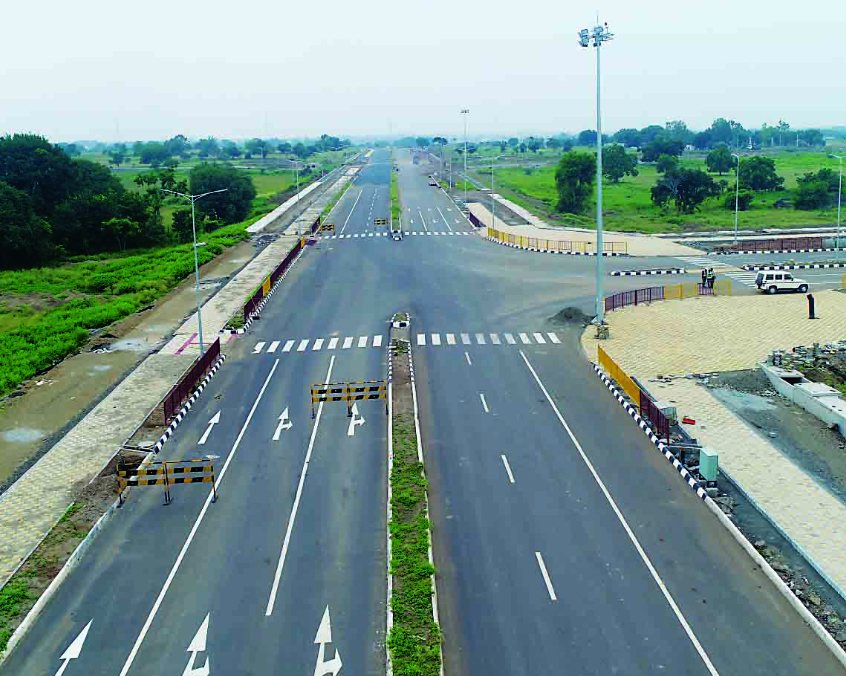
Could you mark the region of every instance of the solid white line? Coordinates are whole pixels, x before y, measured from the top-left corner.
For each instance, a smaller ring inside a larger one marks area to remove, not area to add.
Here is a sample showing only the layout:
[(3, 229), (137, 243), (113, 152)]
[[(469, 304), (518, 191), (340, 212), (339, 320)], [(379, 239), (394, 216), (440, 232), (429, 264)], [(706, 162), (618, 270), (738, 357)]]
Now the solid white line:
[(360, 336), (358, 342), (358, 348), (367, 348), (368, 336)]
[(335, 337), (331, 338), (328, 346), (327, 349), (332, 350), (336, 348), (339, 339), (338, 337)]
[(353, 338), (354, 337), (346, 337), (343, 344), (342, 349), (348, 349), (352, 346)]
[(428, 228), (427, 228), (425, 220), (423, 216), (422, 211), (418, 210), (418, 212), (420, 216), (425, 231), (428, 232)]
[(610, 505), (644, 563), (661, 591), (709, 672), (713, 676), (720, 676), (696, 637), (672, 596), (668, 590), (621, 512), (578, 441), (534, 369), (521, 349), (520, 354), (555, 413)]
[(298, 352), (304, 352), (310, 340), (306, 339), (302, 339), (297, 349)]
[(358, 202), (363, 192), (363, 187), (359, 193), (349, 213), (347, 218), (344, 223), (341, 231), (342, 235)]
[(316, 339), (312, 349), (314, 350), (312, 351), (317, 351), (321, 350), (324, 342), (324, 339)]
[(490, 413), (489, 408), (485, 399), (485, 398), (484, 394), (480, 393), (480, 397), (482, 405), (484, 409), (485, 413)]
[(376, 348), (381, 347), (383, 339), (383, 335), (374, 335), (372, 343), (372, 347)]
[(510, 483), (514, 485), (515, 481), (510, 466), (506, 457), (503, 453), (501, 457), (503, 461)]
[[(266, 610), (266, 616), (271, 616), (275, 602), (281, 576), (290, 542), (291, 534), (298, 509), (309, 464), (323, 408), (325, 402), (321, 401), (318, 407), (303, 467), (301, 471), (300, 479), (286, 531), (279, 560)], [(330, 360), (329, 368), (324, 382), (331, 382), (331, 374), (335, 359), (334, 354)]]
[(268, 348), (267, 353), (275, 353), (280, 343), (280, 341), (273, 341)]
[[(148, 631), (179, 568), (188, 550), (211, 503), (213, 495), (209, 494), (157, 598), (118, 676), (126, 676)], [(215, 488), (219, 487), (231, 461), (234, 457), (249, 424), (270, 381), (279, 363), (279, 359), (277, 357), (256, 399), (234, 444), (215, 481)]]
[(557, 598), (544, 562), (540, 552), (534, 552), (543, 577), (550, 597), (552, 601), (557, 601)]
[(292, 340), (288, 340), (283, 348), (283, 353), (289, 352), (292, 348), (296, 341)]
[(470, 359), (469, 353), (465, 351), (465, 355), (468, 365), (472, 366), (471, 357)]
[(443, 214), (439, 208), (437, 208), (438, 213), (440, 214), (443, 220), (445, 225), (446, 225), (450, 232), (452, 232), (452, 230), (446, 218)]

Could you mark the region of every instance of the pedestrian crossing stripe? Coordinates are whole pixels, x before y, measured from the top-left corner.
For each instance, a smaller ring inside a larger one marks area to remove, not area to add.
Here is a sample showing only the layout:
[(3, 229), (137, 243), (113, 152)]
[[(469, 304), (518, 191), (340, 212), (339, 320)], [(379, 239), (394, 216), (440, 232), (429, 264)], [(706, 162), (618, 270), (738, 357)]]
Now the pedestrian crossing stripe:
[[(413, 236), (468, 236), (473, 235), (476, 233), (465, 231), (406, 231), (402, 234)], [(364, 233), (346, 234), (332, 235), (324, 237), (325, 240), (344, 239), (383, 237), (388, 237), (390, 233), (379, 232), (375, 233)]]
[[(561, 344), (561, 340), (556, 332), (547, 332), (479, 333), (417, 333), (414, 343), (420, 347), (446, 347), (462, 345), (491, 346), (516, 345), (538, 345)], [(254, 345), (253, 354), (299, 353), (372, 348), (382, 348), (384, 344), (384, 335), (370, 335), (309, 339), (292, 339), (271, 341), (259, 341)]]
[(707, 258), (703, 256), (683, 256), (678, 259), (702, 268), (729, 268), (735, 266), (717, 261), (711, 258)]

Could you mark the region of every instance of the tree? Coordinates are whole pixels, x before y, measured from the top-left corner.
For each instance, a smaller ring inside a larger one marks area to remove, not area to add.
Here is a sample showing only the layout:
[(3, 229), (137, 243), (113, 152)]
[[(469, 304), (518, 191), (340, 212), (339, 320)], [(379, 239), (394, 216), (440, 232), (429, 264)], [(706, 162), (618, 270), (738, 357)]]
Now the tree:
[(500, 153), (505, 153), (507, 146), (507, 142), (503, 140), (499, 142), (499, 149)]
[(126, 247), (127, 241), (137, 235), (140, 231), (140, 227), (138, 223), (126, 218), (113, 218), (103, 223), (104, 230), (112, 235), (117, 242), (119, 250), (123, 251)]
[(579, 133), (577, 144), (583, 146), (595, 146), (597, 142), (597, 132), (594, 130), (584, 130)]
[(556, 208), (558, 212), (573, 213), (582, 213), (585, 209), (588, 201), (593, 191), (596, 169), (596, 162), (595, 155), (589, 153), (569, 152), (563, 155), (556, 169), (555, 180), (558, 197)]
[(627, 153), (622, 145), (616, 144), (611, 146), (607, 146), (602, 149), (603, 176), (608, 179), (613, 183), (618, 183), (621, 178), (626, 175), (633, 176), (637, 176), (638, 174), (636, 154), (631, 154)]
[(55, 254), (51, 241), (51, 230), (49, 224), (37, 215), (31, 199), (28, 194), (0, 180), (0, 269), (16, 269), (39, 266), (49, 261)]
[(563, 141), (556, 137), (551, 137), (546, 140), (546, 146), (551, 149), (554, 150), (560, 149), (563, 145)]
[(677, 213), (693, 214), (707, 198), (719, 194), (719, 188), (711, 177), (705, 172), (698, 169), (690, 169), (680, 168), (674, 171), (669, 172), (651, 188), (651, 199), (658, 207), (665, 208), (669, 201), (674, 201)]
[(508, 145), (515, 149), (518, 147), (520, 142), (518, 138), (514, 137), (512, 137), (507, 140)]
[(172, 231), (176, 240), (180, 243), (187, 243), (193, 241), (193, 235), (191, 210), (186, 208), (178, 209), (173, 212)]
[(189, 146), (187, 139), (184, 135), (179, 134), (166, 141), (164, 144), (166, 152), (170, 155), (181, 155), (185, 153)]
[(797, 178), (797, 183), (800, 185), (804, 183), (811, 183), (819, 181), (823, 182), (827, 187), (828, 192), (836, 193), (840, 187), (839, 173), (829, 168), (824, 168), (816, 172), (807, 172), (802, 176)]
[(673, 156), (664, 154), (659, 157), (656, 166), (656, 170), (659, 174), (663, 174), (674, 171), (678, 167), (679, 159)]
[(668, 140), (678, 141), (685, 145), (692, 142), (695, 134), (689, 130), (685, 122), (678, 120), (667, 121), (665, 125), (665, 132), (661, 135)]
[(114, 151), (110, 156), (110, 164), (113, 164), (119, 167), (125, 160), (125, 154), (119, 151)]
[(813, 181), (804, 181), (799, 183), (795, 192), (794, 201), (794, 208), (801, 210), (811, 210), (822, 209), (828, 206), (831, 201), (828, 185), (825, 181), (819, 180)]
[(233, 142), (228, 140), (223, 142), (222, 149), (222, 153), (224, 157), (233, 158), (239, 157), (243, 154), (241, 149)]
[(655, 162), (664, 154), (677, 157), (681, 156), (684, 150), (684, 144), (680, 141), (666, 140), (660, 137), (648, 143), (643, 149), (642, 154), (642, 160), (645, 162)]
[(252, 156), (259, 155), (263, 160), (266, 159), (268, 151), (268, 142), (258, 138), (254, 138), (245, 142), (245, 148)]
[(780, 119), (776, 127), (779, 133), (779, 144), (780, 146), (785, 144), (786, 138), (790, 128), (790, 125), (786, 122), (784, 120)]
[(799, 132), (799, 139), (810, 147), (817, 146), (825, 146), (825, 140), (820, 130), (816, 129), (807, 129)]
[(775, 160), (769, 157), (758, 156), (744, 159), (740, 163), (740, 186), (744, 189), (755, 191), (778, 190), (782, 189), (784, 179), (776, 174), (775, 167)]
[(288, 142), (280, 142), (277, 147), (278, 151), (283, 154), (288, 154), (292, 152), (292, 145)]
[(713, 143), (712, 139), (712, 135), (710, 131), (704, 131), (696, 134), (693, 139), (693, 144), (696, 149), (700, 150), (704, 150), (710, 147)]
[(52, 145), (43, 137), (31, 134), (14, 134), (0, 138), (0, 180), (29, 195), (36, 213), (40, 216), (47, 217), (57, 204), (65, 198), (70, 187), (73, 175), (72, 160), (59, 148)]
[(416, 145), (421, 148), (426, 148), (430, 145), (432, 141), (426, 137), (417, 137), (415, 140)]
[(240, 172), (229, 164), (215, 164), (203, 163), (193, 168), (190, 174), (190, 188), (192, 195), (227, 188), (227, 192), (211, 195), (196, 203), (195, 209), (202, 217), (221, 221), (226, 224), (236, 223), (243, 220), (249, 215), (256, 192), (252, 179), (249, 175)]
[(639, 147), (640, 143), (640, 134), (637, 129), (629, 128), (625, 128), (617, 131), (612, 137), (614, 142), (621, 144), (626, 147)]
[(195, 148), (199, 151), (199, 155), (201, 158), (210, 157), (218, 157), (220, 154), (220, 145), (214, 137), (210, 136), (204, 139), (200, 139), (195, 145)]
[(706, 165), (709, 172), (717, 173), (721, 176), (726, 172), (731, 170), (735, 163), (735, 159), (729, 150), (725, 145), (721, 145), (707, 154), (706, 161)]
[(536, 153), (543, 148), (543, 140), (532, 136), (531, 135), (527, 141), (528, 148), (534, 153)]
[(734, 211), (736, 204), (738, 211), (745, 211), (749, 208), (754, 197), (754, 193), (747, 191), (740, 191), (736, 197), (733, 193), (726, 196), (724, 203), (724, 207), (729, 210)]
[(525, 154), (528, 148), (527, 147), (526, 143), (522, 142), (519, 145), (518, 149), (521, 154)]

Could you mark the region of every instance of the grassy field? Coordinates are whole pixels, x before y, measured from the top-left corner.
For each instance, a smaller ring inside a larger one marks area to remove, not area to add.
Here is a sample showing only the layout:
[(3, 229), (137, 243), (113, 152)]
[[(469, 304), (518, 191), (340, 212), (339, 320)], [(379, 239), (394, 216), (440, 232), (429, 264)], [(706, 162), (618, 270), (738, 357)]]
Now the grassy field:
[[(672, 209), (664, 215), (651, 204), (650, 190), (660, 176), (651, 165), (640, 165), (638, 177), (626, 177), (617, 184), (603, 181), (603, 208), (606, 226), (614, 230), (626, 230), (650, 233), (705, 229), (721, 229), (734, 227), (734, 211), (723, 206), (726, 195), (707, 200), (699, 211), (689, 215), (677, 214)], [(756, 193), (750, 209), (739, 214), (739, 227), (744, 228), (785, 227), (808, 225), (832, 224), (836, 222), (836, 209), (804, 212), (791, 209), (774, 209), (771, 204), (779, 198), (792, 198), (791, 190), (796, 187), (796, 177), (823, 167), (837, 168), (836, 162), (827, 158), (825, 152), (797, 152), (781, 151), (772, 155), (776, 161), (776, 172), (785, 178), (785, 191)], [(495, 184), (498, 192), (554, 223), (591, 228), (595, 222), (595, 207), (581, 216), (551, 213), (557, 198), (554, 181), (555, 166), (537, 168), (507, 167), (495, 169)], [(704, 154), (697, 157), (686, 157), (682, 163), (685, 167), (705, 169)], [(725, 179), (729, 184), (729, 193), (734, 188), (734, 174), (720, 176), (713, 174), (715, 180)], [(478, 179), (487, 185), (490, 180), (490, 173), (479, 169)]]

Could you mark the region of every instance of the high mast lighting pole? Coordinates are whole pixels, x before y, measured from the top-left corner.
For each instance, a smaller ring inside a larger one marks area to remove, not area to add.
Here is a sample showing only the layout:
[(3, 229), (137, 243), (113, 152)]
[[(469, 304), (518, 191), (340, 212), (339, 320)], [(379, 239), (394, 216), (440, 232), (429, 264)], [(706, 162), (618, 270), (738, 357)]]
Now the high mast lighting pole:
[(592, 45), (596, 48), (596, 103), (597, 159), (597, 227), (596, 250), (596, 312), (595, 323), (601, 326), (604, 322), (604, 300), (602, 294), (603, 225), (602, 214), (602, 143), (601, 120), (600, 91), (600, 54), (602, 42), (610, 41), (614, 37), (608, 29), (608, 24), (594, 26), (592, 32), (588, 29), (584, 29), (579, 32), (579, 44), (586, 48)]
[(469, 114), (469, 109), (462, 109), (461, 113), (464, 117), (464, 188), (464, 203), (466, 209), (467, 197), (467, 117)]

